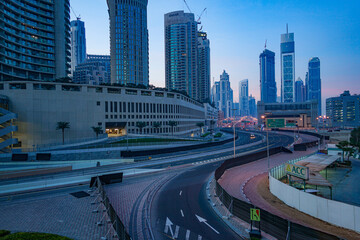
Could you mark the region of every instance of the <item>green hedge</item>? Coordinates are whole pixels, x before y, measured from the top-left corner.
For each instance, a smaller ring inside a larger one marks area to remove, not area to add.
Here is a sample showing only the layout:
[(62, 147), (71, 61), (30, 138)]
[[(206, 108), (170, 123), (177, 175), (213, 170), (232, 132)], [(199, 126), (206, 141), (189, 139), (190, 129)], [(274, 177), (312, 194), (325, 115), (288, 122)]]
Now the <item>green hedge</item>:
[[(42, 233), (24, 232), (18, 232), (16, 233), (11, 234), (1, 237), (0, 236), (0, 240), (72, 240), (69, 238), (52, 234)], [(6, 230), (1, 230), (4, 231)]]
[(223, 134), (221, 133), (217, 133), (213, 136), (216, 138), (220, 138)]
[(206, 137), (211, 133), (208, 132), (202, 135), (200, 136), (202, 137)]
[(7, 230), (0, 230), (0, 237), (2, 237), (10, 234), (11, 232)]

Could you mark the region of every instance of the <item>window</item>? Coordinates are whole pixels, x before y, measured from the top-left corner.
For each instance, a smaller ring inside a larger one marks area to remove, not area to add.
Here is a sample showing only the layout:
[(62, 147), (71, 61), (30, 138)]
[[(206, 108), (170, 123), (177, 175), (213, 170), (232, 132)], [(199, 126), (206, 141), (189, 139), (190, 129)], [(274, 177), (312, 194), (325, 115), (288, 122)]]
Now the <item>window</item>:
[(97, 103), (97, 106), (100, 106), (100, 101), (97, 101), (96, 105)]
[(108, 112), (108, 101), (106, 101), (105, 104), (105, 112)]

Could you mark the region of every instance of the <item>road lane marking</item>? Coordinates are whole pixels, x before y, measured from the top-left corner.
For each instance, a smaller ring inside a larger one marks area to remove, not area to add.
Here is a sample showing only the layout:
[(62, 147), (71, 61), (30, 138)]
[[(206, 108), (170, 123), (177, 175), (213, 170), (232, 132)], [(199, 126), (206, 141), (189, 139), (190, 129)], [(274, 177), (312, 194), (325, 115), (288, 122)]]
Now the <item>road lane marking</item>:
[(198, 219), (200, 223), (204, 223), (205, 224), (210, 228), (216, 233), (219, 234), (219, 232), (209, 224), (208, 225), (207, 220), (195, 214), (196, 218)]
[(198, 240), (202, 240), (202, 236), (200, 235), (198, 235)]
[(182, 194), (182, 189), (179, 193), (179, 196), (183, 195)]
[(182, 209), (180, 210), (182, 217), (184, 217), (184, 214)]
[(172, 228), (173, 223), (171, 221), (167, 216), (166, 221), (164, 232), (166, 234), (168, 234), (168, 230), (170, 229), (170, 231), (172, 238), (174, 238), (174, 234)]
[(179, 231), (179, 227), (180, 226), (176, 225), (174, 237), (174, 239), (178, 238)]
[(190, 234), (190, 230), (188, 230), (187, 229), (186, 234), (185, 238), (186, 236), (186, 240), (189, 240)]

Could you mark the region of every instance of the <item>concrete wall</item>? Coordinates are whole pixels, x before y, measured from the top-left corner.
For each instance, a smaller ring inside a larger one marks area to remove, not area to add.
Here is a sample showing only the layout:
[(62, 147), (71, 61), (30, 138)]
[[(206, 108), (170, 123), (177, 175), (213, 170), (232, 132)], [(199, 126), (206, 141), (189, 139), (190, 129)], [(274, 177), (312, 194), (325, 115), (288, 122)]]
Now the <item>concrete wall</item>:
[(270, 192), (281, 200), (286, 204), (300, 211), (317, 218), (335, 225), (359, 232), (360, 234), (360, 207), (355, 206), (348, 204), (336, 201), (323, 198), (298, 190), (283, 183), (271, 176), (269, 178)]

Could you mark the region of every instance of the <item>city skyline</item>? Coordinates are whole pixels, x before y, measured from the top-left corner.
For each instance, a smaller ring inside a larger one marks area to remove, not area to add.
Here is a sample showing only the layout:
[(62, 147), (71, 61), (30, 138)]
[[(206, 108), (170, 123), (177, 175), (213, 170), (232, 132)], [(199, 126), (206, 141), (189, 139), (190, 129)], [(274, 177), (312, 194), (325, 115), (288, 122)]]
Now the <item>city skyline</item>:
[[(285, 32), (286, 23), (289, 23), (289, 31), (296, 34), (296, 65), (295, 80), (299, 77), (305, 79), (309, 58), (316, 57), (322, 58), (322, 79), (326, 88), (323, 89), (322, 102), (324, 107), (325, 98), (340, 94), (344, 90), (352, 88), (354, 93), (360, 93), (360, 87), (353, 90), (353, 84), (358, 78), (360, 71), (356, 66), (360, 64), (360, 47), (356, 44), (360, 38), (356, 28), (359, 24), (360, 20), (356, 17), (355, 10), (359, 3), (352, 1), (347, 5), (331, 2), (326, 2), (327, 11), (323, 11), (324, 2), (320, 2), (308, 4), (302, 3), (261, 2), (254, 3), (247, 2), (239, 3), (234, 1), (231, 5), (224, 5), (219, 2), (199, 0), (201, 1), (187, 1), (192, 11), (197, 15), (206, 7), (207, 11), (202, 16), (203, 29), (212, 41), (211, 61), (211, 82), (218, 81), (218, 77), (224, 68), (232, 76), (231, 85), (236, 86), (237, 82), (245, 78), (249, 79), (250, 87), (249, 91), (259, 100), (260, 93), (259, 84), (258, 53), (263, 50), (265, 41), (267, 38), (267, 48), (275, 52), (275, 77), (278, 86), (280, 86), (280, 34)], [(163, 15), (168, 12), (179, 10), (188, 11), (183, 1), (156, 1), (148, 3), (148, 17), (150, 64), (150, 84), (158, 86), (165, 86), (164, 41)], [(72, 0), (71, 3), (76, 12), (86, 24), (87, 30), (88, 53), (95, 54), (109, 54), (109, 26), (106, 1), (92, 1), (84, 7), (81, 0)], [(341, 79), (343, 89), (339, 89), (336, 83)], [(236, 87), (234, 94), (238, 96)], [(235, 14), (240, 11), (243, 14)], [(74, 19), (74, 13), (70, 16)], [(259, 14), (263, 18), (258, 18)], [(231, 37), (227, 37), (230, 33)]]

